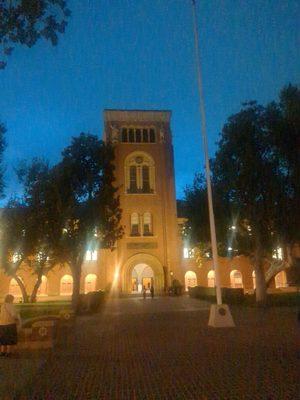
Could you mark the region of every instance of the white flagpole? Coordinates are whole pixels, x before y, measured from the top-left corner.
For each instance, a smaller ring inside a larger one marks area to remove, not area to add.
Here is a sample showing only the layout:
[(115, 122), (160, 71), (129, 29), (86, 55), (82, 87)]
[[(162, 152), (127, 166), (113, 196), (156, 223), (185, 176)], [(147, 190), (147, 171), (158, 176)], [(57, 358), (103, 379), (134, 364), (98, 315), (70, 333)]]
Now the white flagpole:
[[(199, 97), (199, 103), (201, 119), (201, 133), (205, 157), (205, 166), (206, 174), (207, 190), (209, 214), (209, 218), (211, 239), (212, 253), (215, 276), (215, 280), (217, 304), (218, 306), (222, 306), (222, 298), (218, 260), (217, 244), (215, 223), (212, 194), (210, 169), (208, 152), (206, 118), (202, 76), (200, 51), (199, 46), (199, 37), (197, 21), (196, 0), (192, 0), (193, 17), (194, 37), (196, 58), (197, 78)], [(224, 307), (225, 315), (226, 311)], [(227, 307), (229, 314), (230, 314), (229, 310)]]

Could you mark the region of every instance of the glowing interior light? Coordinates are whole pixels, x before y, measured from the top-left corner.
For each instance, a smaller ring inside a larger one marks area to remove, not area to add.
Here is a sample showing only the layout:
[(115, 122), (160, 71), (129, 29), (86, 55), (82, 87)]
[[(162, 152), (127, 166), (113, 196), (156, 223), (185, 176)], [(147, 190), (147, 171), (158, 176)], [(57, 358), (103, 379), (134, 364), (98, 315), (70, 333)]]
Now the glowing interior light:
[(185, 247), (183, 250), (183, 257), (185, 258), (189, 258), (189, 249)]
[(233, 250), (232, 247), (228, 247), (228, 251), (232, 251)]

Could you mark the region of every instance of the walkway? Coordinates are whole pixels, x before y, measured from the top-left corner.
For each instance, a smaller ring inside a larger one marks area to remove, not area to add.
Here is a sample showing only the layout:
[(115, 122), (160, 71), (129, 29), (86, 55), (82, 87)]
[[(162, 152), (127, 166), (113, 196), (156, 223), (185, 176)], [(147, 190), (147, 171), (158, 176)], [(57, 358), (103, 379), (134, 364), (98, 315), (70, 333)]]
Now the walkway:
[[(41, 399), (45, 400), (84, 399), (139, 399), (143, 400), (168, 399), (173, 400), (196, 399), (231, 399), (264, 399), (299, 399), (300, 387), (299, 379), (300, 363), (296, 356), (296, 310), (292, 308), (275, 308), (267, 310), (258, 310), (239, 307), (233, 308), (233, 315), (238, 327), (234, 329), (215, 329), (207, 327), (209, 309), (207, 304), (187, 297), (180, 298), (158, 298), (144, 300), (140, 298), (114, 299), (108, 302), (103, 314), (90, 317), (82, 317), (77, 321), (75, 334), (72, 342), (53, 353), (46, 355), (24, 357), (19, 360), (0, 360), (0, 399)], [(10, 395), (5, 398), (4, 393), (10, 386)]]

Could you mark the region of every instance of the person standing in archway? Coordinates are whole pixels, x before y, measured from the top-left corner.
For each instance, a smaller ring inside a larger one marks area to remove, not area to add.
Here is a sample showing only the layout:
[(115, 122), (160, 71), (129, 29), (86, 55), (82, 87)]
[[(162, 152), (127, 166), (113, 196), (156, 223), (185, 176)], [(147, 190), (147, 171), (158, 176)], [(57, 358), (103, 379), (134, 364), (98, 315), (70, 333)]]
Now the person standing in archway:
[(153, 300), (154, 296), (154, 288), (152, 284), (150, 289), (151, 297)]
[(143, 286), (143, 298), (146, 299), (146, 288), (147, 287)]

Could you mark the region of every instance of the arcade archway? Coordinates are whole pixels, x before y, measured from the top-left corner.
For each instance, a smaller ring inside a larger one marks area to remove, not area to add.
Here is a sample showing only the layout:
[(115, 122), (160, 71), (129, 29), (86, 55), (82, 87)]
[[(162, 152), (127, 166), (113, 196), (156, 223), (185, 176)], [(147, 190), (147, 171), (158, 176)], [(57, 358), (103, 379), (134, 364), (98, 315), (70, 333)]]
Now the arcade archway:
[(152, 284), (156, 293), (161, 293), (164, 288), (164, 273), (163, 268), (159, 260), (155, 257), (149, 254), (139, 253), (129, 258), (125, 263), (122, 268), (121, 278), (122, 280), (122, 291), (126, 293), (136, 293), (140, 291), (143, 287), (150, 288)]

